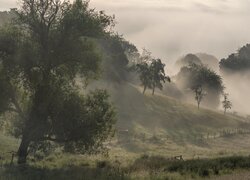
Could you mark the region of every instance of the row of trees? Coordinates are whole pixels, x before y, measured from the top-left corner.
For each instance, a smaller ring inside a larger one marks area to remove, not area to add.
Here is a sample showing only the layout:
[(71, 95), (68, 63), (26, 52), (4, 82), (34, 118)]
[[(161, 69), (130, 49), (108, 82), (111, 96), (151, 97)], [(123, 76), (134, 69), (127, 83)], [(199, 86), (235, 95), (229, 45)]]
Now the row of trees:
[(223, 71), (239, 72), (243, 71), (248, 70), (250, 69), (250, 44), (248, 44), (239, 49), (237, 53), (232, 54), (227, 57), (229, 58), (225, 58), (220, 61), (220, 69)]
[[(191, 89), (194, 93), (198, 108), (199, 110), (201, 102), (203, 102), (206, 96), (207, 105), (213, 107), (220, 105), (220, 98), (222, 94), (224, 99), (222, 103), (224, 110), (224, 114), (226, 114), (227, 109), (231, 109), (233, 104), (229, 101), (227, 93), (224, 93), (224, 88), (222, 78), (214, 71), (209, 68), (201, 62), (196, 63), (196, 61), (193, 62), (193, 56), (189, 55), (188, 58), (188, 65), (184, 65), (181, 69), (176, 78), (178, 84), (179, 82), (183, 89)], [(136, 69), (139, 74), (139, 77), (143, 87), (143, 95), (147, 89), (152, 89), (152, 94), (153, 96), (156, 88), (163, 89), (163, 85), (166, 81), (170, 82), (170, 77), (165, 75), (165, 64), (162, 63), (160, 59), (156, 59), (152, 58), (151, 53), (144, 49), (141, 57), (137, 57), (137, 62), (140, 62), (136, 65)]]

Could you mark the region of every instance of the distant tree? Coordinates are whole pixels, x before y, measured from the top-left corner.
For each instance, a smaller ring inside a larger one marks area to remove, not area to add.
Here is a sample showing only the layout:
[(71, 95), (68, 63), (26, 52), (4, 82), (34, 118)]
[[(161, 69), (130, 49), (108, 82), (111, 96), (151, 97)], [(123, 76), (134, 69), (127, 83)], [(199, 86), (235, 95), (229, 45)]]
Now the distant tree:
[(136, 69), (139, 74), (139, 77), (143, 87), (143, 93), (144, 95), (147, 88), (152, 88), (152, 79), (151, 74), (150, 67), (146, 62), (142, 62), (142, 63), (136, 65)]
[(207, 92), (207, 94), (205, 98), (204, 99), (204, 103), (205, 101), (206, 105), (213, 108), (218, 106), (220, 103), (220, 97), (224, 90), (223, 82), (221, 76), (220, 76), (215, 72), (207, 67), (208, 66), (193, 64), (189, 64), (191, 65), (182, 68), (176, 77), (176, 82), (182, 90), (189, 89), (193, 89), (193, 87), (195, 87), (202, 86), (203, 90)]
[(206, 94), (204, 91), (202, 86), (200, 85), (196, 86), (191, 89), (194, 91), (195, 95), (195, 100), (197, 101), (198, 109), (200, 108), (201, 101), (202, 101)]
[(101, 58), (97, 52), (93, 40), (110, 34), (109, 30), (112, 23), (112, 17), (107, 16), (102, 12), (97, 12), (88, 8), (88, 1), (77, 0), (72, 4), (67, 1), (51, 0), (22, 0), (22, 7), (16, 12), (17, 20), (8, 26), (3, 27), (0, 31), (0, 113), (11, 112), (16, 114), (16, 121), (18, 125), (16, 134), (21, 140), (18, 152), (18, 163), (26, 163), (27, 155), (33, 144), (38, 144), (48, 142), (54, 142), (63, 147), (65, 151), (84, 153), (89, 152), (95, 152), (101, 150), (103, 146), (103, 141), (110, 137), (113, 133), (113, 126), (115, 122), (115, 114), (112, 106), (109, 102), (107, 92), (103, 90), (97, 90), (87, 94), (84, 93), (84, 86), (76, 81), (79, 77), (85, 81), (89, 79), (97, 78), (99, 70), (99, 66)]
[(199, 57), (197, 55), (193, 54), (187, 54), (187, 55), (183, 57), (176, 61), (175, 66), (178, 68), (182, 68), (184, 66), (188, 66), (190, 64), (194, 64), (201, 65), (203, 64)]
[(155, 92), (155, 88), (159, 88), (161, 91), (163, 88), (163, 83), (167, 82), (165, 81), (171, 82), (170, 77), (165, 75), (165, 69), (164, 71), (165, 64), (162, 63), (160, 59), (152, 59), (147, 56), (146, 60), (150, 59), (150, 61), (145, 61), (141, 63), (136, 65), (137, 72), (139, 73), (139, 77), (142, 84), (144, 88), (143, 89), (143, 94), (144, 94), (147, 88), (152, 89), (152, 94), (153, 96)]
[(224, 101), (223, 99), (222, 103), (224, 110), (224, 114), (226, 114), (227, 109), (231, 109), (232, 107), (232, 105), (231, 100), (230, 102), (228, 98), (229, 94), (225, 93), (223, 94), (224, 98)]
[(160, 59), (153, 59), (151, 64), (150, 65), (151, 80), (152, 94), (153, 96), (155, 92), (155, 88), (159, 88), (161, 91), (163, 88), (163, 83), (167, 82), (165, 81), (171, 82), (170, 77), (165, 75), (165, 69), (164, 71), (165, 66)]

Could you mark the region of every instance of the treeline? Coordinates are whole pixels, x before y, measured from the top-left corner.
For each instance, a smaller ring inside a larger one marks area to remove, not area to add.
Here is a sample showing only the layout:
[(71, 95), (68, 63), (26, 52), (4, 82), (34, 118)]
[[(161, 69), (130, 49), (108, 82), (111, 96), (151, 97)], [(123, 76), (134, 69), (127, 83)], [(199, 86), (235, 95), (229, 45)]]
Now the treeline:
[(234, 53), (228, 56), (228, 58), (225, 58), (220, 61), (220, 69), (223, 71), (238, 72), (242, 72), (248, 70), (249, 72), (250, 68), (250, 44), (248, 44), (239, 49), (237, 53)]

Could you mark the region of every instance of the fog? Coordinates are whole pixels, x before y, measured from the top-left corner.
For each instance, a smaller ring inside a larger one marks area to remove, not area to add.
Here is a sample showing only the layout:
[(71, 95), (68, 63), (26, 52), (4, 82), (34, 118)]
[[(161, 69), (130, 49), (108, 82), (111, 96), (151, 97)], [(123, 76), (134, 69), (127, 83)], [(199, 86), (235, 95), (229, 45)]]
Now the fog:
[(250, 100), (249, 92), (250, 88), (250, 72), (244, 72), (246, 73), (236, 74), (232, 74), (232, 73), (225, 75), (223, 75), (224, 82), (226, 86), (226, 92), (229, 93), (229, 97), (233, 104), (232, 110), (230, 110), (234, 112), (242, 113), (245, 115), (250, 115), (250, 110), (249, 106)]
[(117, 22), (117, 30), (124, 35), (124, 37), (136, 44), (140, 48), (145, 47), (151, 50), (155, 56), (158, 56), (172, 64), (178, 57), (187, 53), (193, 53), (204, 52), (215, 55), (219, 59), (226, 56), (240, 47), (250, 41), (250, 37), (248, 35), (248, 30), (250, 27), (250, 22), (248, 21), (250, 13), (250, 7), (246, 0), (191, 0), (187, 1), (183, 0), (141, 0), (137, 1), (131, 0), (124, 1), (118, 0), (92, 0), (91, 4), (99, 9), (104, 9), (110, 14), (115, 14)]
[[(249, 31), (250, 27), (250, 5), (249, 0), (124, 0), (91, 0), (90, 6), (99, 10), (104, 10), (110, 15), (115, 14), (117, 23), (115, 30), (122, 34), (125, 38), (133, 43), (140, 49), (145, 47), (151, 51), (154, 56), (161, 58), (168, 65), (173, 65), (176, 60), (187, 53), (196, 53), (205, 52), (214, 55), (219, 59), (226, 57), (233, 52), (250, 41)], [(250, 83), (247, 75), (226, 76), (224, 80), (227, 89), (225, 90), (229, 93), (233, 103), (233, 110), (246, 113), (250, 113), (247, 104), (249, 103), (250, 97), (248, 94)], [(0, 0), (1, 5), (0, 10), (6, 10), (17, 5), (16, 0)], [(167, 72), (173, 74), (170, 67)]]
[[(91, 0), (91, 7), (94, 7), (98, 10), (104, 10), (110, 15), (115, 14), (117, 23), (116, 30), (133, 43), (140, 49), (144, 47), (152, 51), (154, 55), (164, 59), (168, 63), (172, 64), (179, 57), (187, 53), (195, 53), (204, 52), (215, 55), (219, 59), (226, 56), (248, 42), (250, 42), (250, 36), (247, 34), (250, 27), (249, 15), (250, 17), (250, 5), (247, 0), (135, 0)], [(16, 6), (16, 0), (0, 0), (1, 6), (0, 10), (4, 10)]]

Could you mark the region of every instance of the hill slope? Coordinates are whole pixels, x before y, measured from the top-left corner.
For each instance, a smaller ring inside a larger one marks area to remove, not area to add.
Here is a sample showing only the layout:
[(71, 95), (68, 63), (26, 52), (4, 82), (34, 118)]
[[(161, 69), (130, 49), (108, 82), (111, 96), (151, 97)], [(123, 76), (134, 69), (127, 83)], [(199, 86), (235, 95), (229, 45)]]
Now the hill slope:
[[(141, 93), (142, 89), (130, 84), (126, 84), (114, 86), (110, 85), (105, 86), (107, 87), (112, 95), (112, 99), (117, 108), (118, 114), (117, 131), (117, 135), (119, 147), (127, 153), (135, 153), (164, 154), (167, 156), (183, 154), (190, 158), (198, 154), (205, 157), (213, 156), (228, 155), (240, 152), (244, 154), (248, 153), (248, 148), (250, 148), (249, 133), (249, 125), (244, 118), (230, 115), (225, 115), (221, 112), (213, 111), (206, 109), (202, 109), (198, 110), (196, 106), (190, 104), (186, 104), (169, 97), (159, 94), (152, 96), (150, 92), (147, 92), (145, 96)], [(113, 146), (118, 147), (117, 144)]]
[(129, 84), (125, 84), (110, 88), (109, 89), (112, 95), (112, 99), (115, 105), (117, 106), (119, 119), (118, 122), (118, 128), (133, 128), (133, 124), (137, 123), (153, 131), (158, 128), (164, 129), (168, 134), (175, 134), (187, 132), (188, 134), (197, 132), (198, 133), (205, 131), (212, 131), (212, 132), (227, 128), (242, 128), (246, 127), (246, 123), (244, 123), (242, 118), (234, 116), (228, 115), (224, 115), (223, 113), (206, 109), (202, 109), (198, 110), (196, 106), (194, 105), (183, 103), (170, 97), (158, 93), (154, 97), (148, 91), (144, 96), (141, 92), (140, 93), (141, 89), (133, 85)]
[[(231, 155), (235, 153), (246, 155), (250, 147), (249, 124), (243, 119), (239, 117), (230, 115), (224, 115), (223, 113), (204, 109), (198, 110), (196, 106), (190, 104), (186, 104), (158, 93), (153, 97), (149, 91), (144, 96), (140, 88), (131, 84), (110, 84), (101, 82), (96, 85), (92, 85), (92, 88), (100, 87), (108, 89), (111, 95), (111, 99), (116, 107), (118, 116), (116, 137), (109, 143), (110, 153), (114, 157), (118, 156), (128, 159), (144, 153), (158, 155), (173, 156), (182, 154), (186, 158), (191, 158), (195, 156), (204, 157), (227, 155)], [(8, 142), (0, 143), (0, 150), (4, 152), (17, 149), (17, 140), (12, 140)], [(6, 140), (5, 136), (0, 136), (0, 139)], [(2, 148), (9, 147), (6, 149)]]

